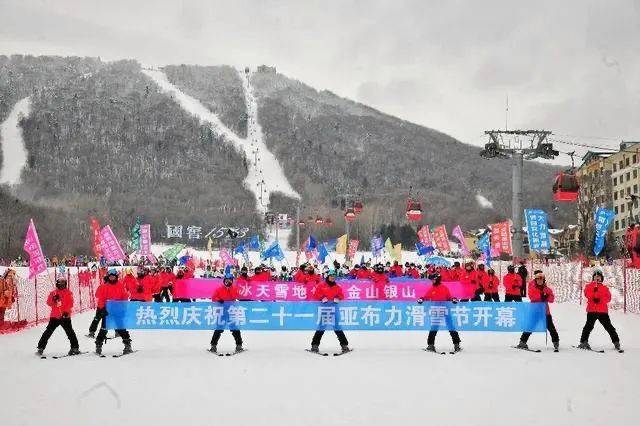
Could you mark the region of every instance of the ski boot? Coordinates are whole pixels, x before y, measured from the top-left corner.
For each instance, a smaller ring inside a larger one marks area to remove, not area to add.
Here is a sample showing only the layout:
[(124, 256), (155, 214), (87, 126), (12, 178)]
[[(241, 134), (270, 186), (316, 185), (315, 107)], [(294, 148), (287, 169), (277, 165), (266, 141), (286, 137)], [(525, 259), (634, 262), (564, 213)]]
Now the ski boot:
[(80, 348), (71, 348), (68, 353), (69, 356), (80, 355), (81, 353), (79, 349)]
[(559, 352), (559, 342), (557, 341), (555, 342), (551, 342), (553, 343), (554, 351), (555, 352)]
[(349, 345), (341, 345), (341, 352), (344, 353), (350, 352), (352, 350), (347, 346)]
[(131, 345), (131, 340), (127, 340), (123, 342), (124, 344), (123, 354), (129, 354), (133, 352)]
[(238, 353), (244, 351), (242, 344), (238, 344), (240, 345), (236, 345), (235, 352)]
[(37, 348), (36, 355), (41, 356), (43, 356), (44, 349), (42, 348)]
[(433, 352), (435, 353), (436, 351), (435, 345), (428, 345), (426, 349), (426, 351)]
[(591, 348), (588, 342), (586, 341), (582, 342), (580, 342), (580, 344), (578, 346), (579, 349), (590, 350), (591, 350)]
[(95, 332), (91, 331), (86, 335), (86, 337), (91, 338), (95, 338)]
[(98, 355), (102, 355), (102, 343), (96, 343), (95, 352)]
[(615, 349), (619, 351), (622, 351), (621, 347), (620, 342), (613, 342)]
[(212, 344), (209, 350), (212, 353), (217, 353), (217, 346)]
[(456, 352), (456, 353), (461, 351), (462, 350), (459, 343), (455, 343), (454, 346), (454, 352)]
[(311, 352), (315, 353), (319, 353), (319, 345), (312, 345), (310, 351)]
[(521, 349), (528, 350), (528, 344), (526, 342), (522, 341), (520, 341), (516, 348)]

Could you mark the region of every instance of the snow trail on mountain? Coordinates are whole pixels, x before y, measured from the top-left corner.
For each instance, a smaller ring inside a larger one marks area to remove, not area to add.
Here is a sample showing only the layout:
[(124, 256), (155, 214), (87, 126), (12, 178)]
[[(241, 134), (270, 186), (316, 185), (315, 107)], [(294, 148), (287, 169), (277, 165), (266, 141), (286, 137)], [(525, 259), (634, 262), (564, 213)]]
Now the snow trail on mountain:
[[(170, 82), (162, 71), (145, 69), (141, 71), (153, 80), (160, 88), (163, 93), (170, 94), (182, 108), (202, 121), (207, 123), (212, 130), (229, 142), (237, 149), (246, 155), (248, 167), (248, 173), (243, 183), (246, 188), (253, 193), (256, 199), (256, 207), (258, 211), (263, 211), (268, 207), (271, 194), (278, 192), (296, 199), (300, 198), (299, 194), (294, 190), (286, 178), (278, 161), (275, 157), (267, 148), (262, 137), (262, 133), (257, 120), (257, 106), (250, 85), (246, 77), (241, 76), (245, 93), (248, 116), (248, 131), (249, 139), (242, 139), (220, 121), (217, 115), (213, 113), (199, 101), (183, 92)], [(260, 160), (255, 162), (256, 156)]]
[(0, 173), (0, 183), (14, 185), (19, 184), (21, 180), (21, 173), (27, 161), (27, 153), (24, 142), (21, 128), (19, 124), (20, 119), (29, 115), (31, 108), (30, 98), (26, 97), (17, 102), (6, 119), (0, 126), (0, 140), (2, 147), (2, 167)]

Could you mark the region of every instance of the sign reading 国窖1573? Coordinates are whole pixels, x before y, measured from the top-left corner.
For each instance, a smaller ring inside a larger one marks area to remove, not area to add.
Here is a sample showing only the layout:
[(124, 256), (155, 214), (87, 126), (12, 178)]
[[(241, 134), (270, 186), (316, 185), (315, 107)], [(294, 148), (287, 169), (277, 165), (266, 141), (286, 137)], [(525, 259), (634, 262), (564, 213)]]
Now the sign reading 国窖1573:
[(168, 329), (191, 330), (231, 329), (254, 330), (314, 330), (318, 329), (367, 330), (457, 330), (461, 331), (536, 332), (546, 332), (546, 303), (468, 302), (467, 303), (431, 302), (420, 304), (413, 302), (369, 301), (346, 301), (337, 303), (303, 302), (239, 302), (217, 303), (209, 302), (173, 303), (118, 302), (108, 301), (107, 306), (106, 328), (111, 329)]
[(251, 228), (245, 227), (236, 227), (220, 226), (206, 227), (191, 225), (187, 226), (179, 225), (174, 225), (166, 224), (166, 238), (171, 239), (186, 239), (191, 240), (210, 239), (218, 239), (228, 236), (230, 230), (231, 231), (236, 234), (235, 238), (245, 238)]

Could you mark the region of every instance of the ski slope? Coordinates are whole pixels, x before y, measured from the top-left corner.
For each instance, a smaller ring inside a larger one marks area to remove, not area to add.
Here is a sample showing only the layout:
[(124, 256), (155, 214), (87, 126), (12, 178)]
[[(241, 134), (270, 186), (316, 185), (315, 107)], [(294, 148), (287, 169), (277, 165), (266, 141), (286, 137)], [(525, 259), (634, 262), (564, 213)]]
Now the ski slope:
[[(220, 358), (207, 353), (211, 333), (195, 331), (132, 331), (133, 345), (139, 352), (121, 359), (101, 358), (89, 354), (74, 358), (41, 360), (32, 354), (44, 325), (12, 335), (0, 335), (0, 362), (2, 423), (8, 425), (199, 425), (431, 425), (637, 425), (640, 369), (640, 316), (615, 312), (611, 314), (627, 353), (590, 353), (569, 348), (576, 343), (585, 318), (584, 307), (571, 304), (552, 306), (561, 341), (561, 353), (553, 353), (541, 334), (531, 336), (530, 346), (545, 349), (540, 355), (508, 348), (518, 342), (518, 333), (461, 333), (464, 351), (456, 355), (435, 355), (419, 350), (426, 345), (426, 333), (406, 332), (347, 332), (354, 352), (339, 358), (321, 357), (305, 352), (312, 335), (307, 332), (242, 332), (248, 352), (232, 357)], [(94, 342), (84, 337), (92, 314), (84, 314), (73, 319), (83, 350), (91, 350)], [(68, 350), (68, 342), (60, 328), (49, 342), (48, 354)], [(590, 341), (593, 347), (611, 348), (606, 332), (597, 324)], [(320, 349), (338, 350), (337, 338), (328, 332)], [(440, 332), (435, 344), (443, 350), (452, 348), (448, 334)], [(224, 351), (233, 349), (233, 340), (226, 331), (218, 347)], [(108, 340), (106, 354), (122, 350), (121, 340)]]
[[(244, 153), (247, 159), (248, 173), (243, 183), (246, 189), (254, 194), (256, 201), (256, 209), (262, 213), (269, 204), (270, 196), (274, 193), (279, 192), (287, 196), (298, 199), (299, 195), (292, 187), (285, 176), (277, 159), (268, 149), (263, 141), (261, 129), (257, 123), (257, 108), (250, 85), (246, 77), (241, 76), (245, 92), (249, 122), (253, 124), (248, 128), (250, 140), (241, 138), (223, 124), (217, 116), (196, 99), (184, 93), (169, 81), (163, 72), (156, 70), (145, 69), (141, 71), (154, 81), (163, 93), (169, 94), (183, 109), (209, 125), (212, 130), (234, 146), (239, 151)], [(256, 150), (259, 158), (259, 165), (255, 160)], [(264, 184), (260, 184), (264, 179)]]
[(29, 115), (31, 107), (30, 97), (27, 97), (22, 99), (15, 104), (7, 118), (0, 125), (0, 141), (2, 148), (2, 164), (0, 174), (0, 184), (4, 184), (15, 185), (20, 183), (21, 179), (21, 173), (27, 161), (27, 153), (22, 134), (22, 130), (19, 124), (20, 119)]

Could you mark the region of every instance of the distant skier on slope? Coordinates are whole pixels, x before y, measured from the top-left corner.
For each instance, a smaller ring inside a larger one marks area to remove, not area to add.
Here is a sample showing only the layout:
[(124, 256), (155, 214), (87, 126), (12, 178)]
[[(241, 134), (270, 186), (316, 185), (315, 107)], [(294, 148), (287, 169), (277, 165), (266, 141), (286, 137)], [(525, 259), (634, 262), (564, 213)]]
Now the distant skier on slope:
[[(236, 286), (233, 285), (233, 274), (226, 274), (223, 280), (223, 286), (217, 288), (212, 295), (212, 302), (222, 303), (236, 301), (241, 297)], [(236, 345), (235, 352), (238, 353), (243, 351), (243, 343), (241, 333), (238, 329), (234, 330), (230, 330)], [(217, 353), (217, 344), (224, 330), (222, 329), (216, 329), (213, 334), (209, 351), (213, 353)]]
[(50, 320), (37, 345), (37, 355), (42, 355), (47, 345), (49, 339), (58, 326), (62, 327), (68, 337), (71, 347), (68, 353), (70, 355), (80, 355), (78, 339), (72, 326), (71, 319), (72, 311), (74, 304), (73, 296), (71, 292), (67, 287), (67, 280), (62, 276), (56, 280), (56, 288), (49, 293), (46, 304), (51, 308)]
[[(546, 303), (546, 316), (547, 330), (549, 331), (554, 348), (556, 352), (559, 350), (559, 336), (555, 327), (552, 316), (550, 312), (549, 303), (553, 303), (555, 299), (554, 293), (552, 289), (546, 285), (546, 279), (544, 274), (540, 271), (535, 274), (534, 279), (528, 286), (529, 298), (532, 303)], [(530, 332), (524, 332), (521, 336), (520, 341), (516, 348), (523, 349), (528, 349), (527, 342), (532, 333)]]
[[(439, 302), (447, 302), (452, 301), (457, 304), (457, 300), (452, 297), (448, 288), (442, 284), (440, 274), (435, 273), (429, 277), (432, 281), (432, 286), (428, 287), (425, 293), (417, 302), (421, 305), (424, 301)], [(428, 335), (427, 344), (427, 351), (432, 352), (436, 352), (435, 345), (435, 340), (438, 330), (431, 330)], [(454, 330), (449, 330), (454, 346), (454, 352), (462, 351), (460, 345), (461, 341), (458, 332)], [(447, 322), (449, 326), (449, 321), (447, 321)]]
[(579, 348), (590, 350), (591, 348), (588, 342), (590, 334), (594, 327), (596, 321), (600, 322), (608, 333), (616, 349), (621, 352), (620, 340), (616, 330), (612, 324), (608, 312), (608, 304), (611, 300), (611, 293), (608, 287), (603, 283), (604, 279), (604, 274), (598, 270), (593, 273), (592, 281), (584, 288), (584, 294), (587, 300), (587, 319), (581, 335)]
[[(337, 303), (344, 299), (344, 295), (341, 287), (335, 282), (335, 273), (330, 273), (326, 278), (324, 283), (321, 284), (317, 287), (315, 295), (317, 299), (323, 303), (333, 302)], [(334, 331), (340, 344), (342, 353), (346, 353), (351, 350), (348, 345), (349, 344), (345, 334), (342, 330), (335, 328)], [(312, 339), (310, 352), (319, 353), (319, 346), (325, 331), (321, 329), (316, 331)]]

